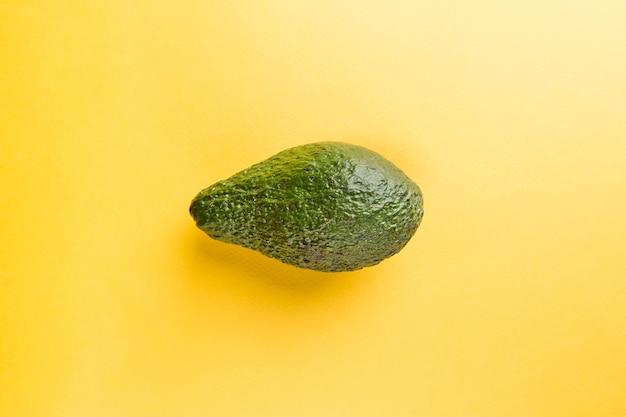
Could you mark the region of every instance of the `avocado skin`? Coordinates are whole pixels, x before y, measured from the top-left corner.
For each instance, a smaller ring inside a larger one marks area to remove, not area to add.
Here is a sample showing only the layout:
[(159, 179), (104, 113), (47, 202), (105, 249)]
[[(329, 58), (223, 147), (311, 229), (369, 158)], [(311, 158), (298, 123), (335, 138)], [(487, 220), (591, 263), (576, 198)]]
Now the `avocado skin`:
[(197, 226), (212, 238), (256, 250), (267, 256), (297, 267), (328, 272), (352, 271), (375, 265), (400, 251), (415, 233), (423, 217), (423, 198), (419, 187), (398, 168), (378, 154), (363, 147), (339, 142), (319, 142), (287, 149), (201, 191), (191, 202), (190, 212)]

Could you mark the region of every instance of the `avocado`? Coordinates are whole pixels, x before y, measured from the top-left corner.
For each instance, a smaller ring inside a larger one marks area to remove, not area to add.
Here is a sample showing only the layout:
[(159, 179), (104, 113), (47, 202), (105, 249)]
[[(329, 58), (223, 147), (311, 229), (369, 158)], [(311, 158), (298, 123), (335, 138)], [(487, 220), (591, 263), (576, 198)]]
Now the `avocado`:
[(256, 250), (267, 256), (297, 267), (328, 272), (351, 271), (374, 265), (400, 251), (414, 234), (423, 217), (423, 198), (419, 187), (398, 168), (378, 154), (361, 146), (338, 142), (319, 142), (290, 148), (277, 154), (203, 190), (191, 202), (190, 213), (199, 228), (212, 238)]

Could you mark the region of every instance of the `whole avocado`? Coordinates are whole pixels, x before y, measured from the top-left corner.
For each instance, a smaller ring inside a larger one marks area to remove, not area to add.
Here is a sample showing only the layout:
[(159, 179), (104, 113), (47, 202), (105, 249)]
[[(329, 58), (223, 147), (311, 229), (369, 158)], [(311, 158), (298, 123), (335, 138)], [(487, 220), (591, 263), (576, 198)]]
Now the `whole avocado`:
[(199, 228), (212, 238), (252, 249), (296, 267), (328, 272), (351, 271), (374, 265), (400, 251), (414, 234), (423, 217), (423, 198), (419, 187), (398, 168), (378, 154), (363, 147), (339, 142), (319, 142), (287, 149), (201, 191), (193, 200), (190, 207), (190, 213)]

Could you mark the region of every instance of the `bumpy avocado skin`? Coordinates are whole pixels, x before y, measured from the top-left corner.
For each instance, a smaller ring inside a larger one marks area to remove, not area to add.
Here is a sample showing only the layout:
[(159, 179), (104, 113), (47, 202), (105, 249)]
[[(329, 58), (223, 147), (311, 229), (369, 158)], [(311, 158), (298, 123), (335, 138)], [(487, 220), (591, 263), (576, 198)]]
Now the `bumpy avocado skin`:
[(281, 152), (201, 191), (191, 202), (190, 212), (198, 227), (212, 238), (252, 249), (296, 267), (328, 272), (351, 271), (374, 265), (400, 251), (414, 234), (423, 217), (423, 198), (419, 187), (394, 165), (378, 154), (363, 147), (337, 142), (319, 142), (292, 148)]

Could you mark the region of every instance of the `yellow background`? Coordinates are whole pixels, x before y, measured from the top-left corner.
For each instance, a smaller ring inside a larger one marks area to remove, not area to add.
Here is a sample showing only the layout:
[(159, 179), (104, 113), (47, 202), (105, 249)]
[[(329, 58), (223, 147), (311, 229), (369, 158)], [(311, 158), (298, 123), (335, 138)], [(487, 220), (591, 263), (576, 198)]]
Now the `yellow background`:
[[(3, 1), (0, 6), (0, 416), (459, 416), (626, 416), (626, 2), (618, 0), (440, 1)], [(242, 248), (213, 241), (196, 229), (186, 210), (197, 191), (285, 148), (319, 140), (340, 140), (367, 146), (392, 160), (421, 186), (425, 196), (425, 216), (421, 227), (403, 252), (375, 267), (352, 273), (326, 274), (296, 269)]]

